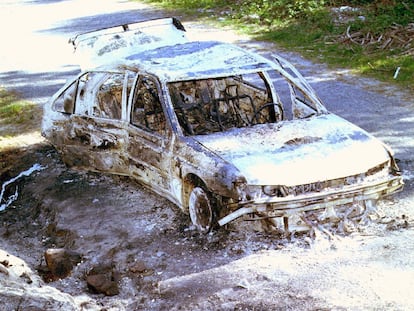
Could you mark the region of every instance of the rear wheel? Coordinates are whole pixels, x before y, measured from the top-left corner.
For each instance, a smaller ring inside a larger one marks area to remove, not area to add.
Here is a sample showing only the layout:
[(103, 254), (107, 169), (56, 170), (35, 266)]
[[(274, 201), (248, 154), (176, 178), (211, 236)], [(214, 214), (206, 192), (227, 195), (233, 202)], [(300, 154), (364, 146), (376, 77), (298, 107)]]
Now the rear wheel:
[(214, 219), (214, 215), (212, 207), (209, 193), (200, 187), (194, 187), (190, 194), (189, 201), (189, 211), (191, 220), (194, 225), (200, 232), (204, 233), (208, 233), (212, 228)]

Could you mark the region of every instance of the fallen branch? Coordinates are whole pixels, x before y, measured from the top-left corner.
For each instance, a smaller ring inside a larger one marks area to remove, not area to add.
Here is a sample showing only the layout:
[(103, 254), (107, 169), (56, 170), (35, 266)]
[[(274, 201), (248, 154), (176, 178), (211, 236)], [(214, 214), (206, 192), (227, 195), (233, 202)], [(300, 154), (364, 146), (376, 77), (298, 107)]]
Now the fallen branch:
[[(22, 177), (31, 175), (33, 172), (42, 170), (45, 168), (38, 164), (34, 164), (31, 168), (27, 170), (22, 172), (17, 176), (3, 183), (2, 188), (0, 195), (0, 204), (3, 200), (3, 197), (7, 186), (9, 185), (17, 180)], [(0, 211), (4, 211), (8, 206), (18, 198), (18, 190), (16, 186), (16, 190), (15, 193), (10, 196), (5, 200), (5, 203), (0, 205)]]

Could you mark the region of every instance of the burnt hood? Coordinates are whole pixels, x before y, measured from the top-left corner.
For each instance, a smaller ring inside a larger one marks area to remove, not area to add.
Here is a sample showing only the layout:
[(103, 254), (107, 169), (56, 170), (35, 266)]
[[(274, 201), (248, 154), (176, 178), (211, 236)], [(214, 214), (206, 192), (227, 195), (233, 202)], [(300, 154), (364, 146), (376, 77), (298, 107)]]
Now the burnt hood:
[(345, 120), (333, 114), (325, 114), (318, 116), (301, 120), (286, 121), (273, 124), (264, 124), (251, 127), (234, 129), (224, 132), (197, 136), (193, 137), (205, 147), (214, 152), (222, 158), (236, 167), (246, 178), (249, 184), (256, 185), (281, 185), (292, 186), (356, 175), (367, 171), (372, 168), (389, 160), (390, 156), (387, 150), (381, 142), (360, 128)]

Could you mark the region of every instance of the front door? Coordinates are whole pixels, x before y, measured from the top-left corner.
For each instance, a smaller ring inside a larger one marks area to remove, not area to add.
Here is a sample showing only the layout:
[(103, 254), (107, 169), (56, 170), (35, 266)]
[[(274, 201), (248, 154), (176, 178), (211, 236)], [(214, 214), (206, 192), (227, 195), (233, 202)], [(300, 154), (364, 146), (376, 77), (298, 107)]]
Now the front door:
[(130, 122), (128, 132), (129, 137), (128, 152), (130, 159), (130, 170), (133, 175), (159, 193), (168, 193), (170, 188), (169, 183), (170, 183), (171, 143), (170, 145), (171, 130), (161, 103), (160, 98), (161, 91), (158, 81), (154, 78), (147, 76), (139, 76), (134, 89), (130, 106)]

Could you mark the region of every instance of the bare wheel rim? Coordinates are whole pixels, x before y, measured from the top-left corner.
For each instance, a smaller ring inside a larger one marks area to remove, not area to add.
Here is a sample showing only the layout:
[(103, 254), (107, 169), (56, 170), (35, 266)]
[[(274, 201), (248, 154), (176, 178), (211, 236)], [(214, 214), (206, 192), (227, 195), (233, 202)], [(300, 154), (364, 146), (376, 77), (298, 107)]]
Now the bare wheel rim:
[(190, 195), (189, 202), (189, 209), (191, 221), (195, 225), (197, 229), (203, 233), (207, 233), (211, 230), (213, 219), (213, 215), (209, 198), (205, 190), (200, 187), (195, 187), (192, 191)]

